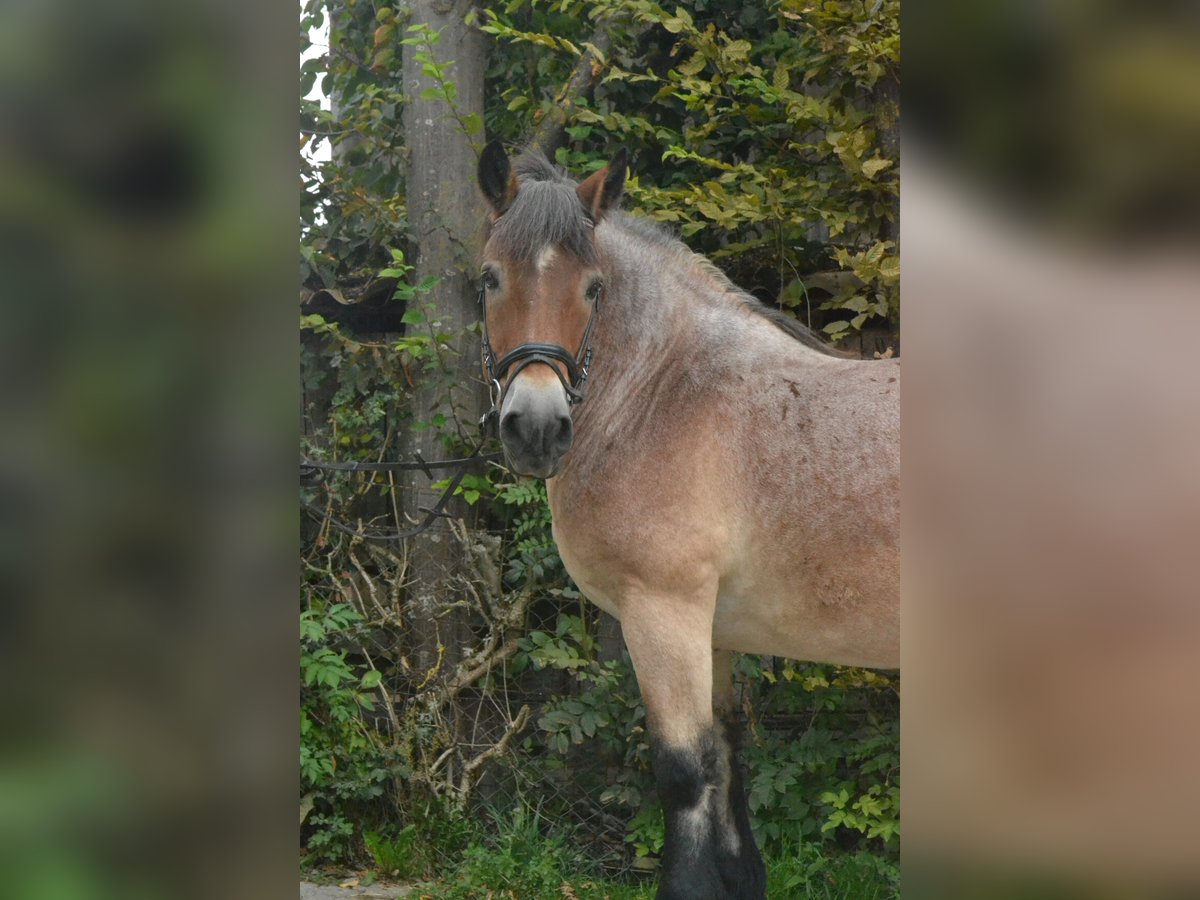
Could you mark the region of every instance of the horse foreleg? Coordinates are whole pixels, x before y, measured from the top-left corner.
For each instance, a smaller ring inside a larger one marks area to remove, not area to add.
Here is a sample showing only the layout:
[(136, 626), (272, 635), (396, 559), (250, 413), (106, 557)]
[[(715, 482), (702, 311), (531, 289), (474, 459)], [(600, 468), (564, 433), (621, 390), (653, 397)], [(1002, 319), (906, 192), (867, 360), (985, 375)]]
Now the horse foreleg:
[[(744, 794), (730, 730), (714, 717), (714, 656), (711, 646), (711, 617), (697, 615), (697, 606), (681, 601), (643, 598), (622, 606), (622, 629), (632, 658), (648, 716), (658, 791), (665, 815), (666, 834), (658, 899), (668, 900), (761, 900), (765, 895), (765, 869), (750, 832)], [(717, 655), (717, 671), (728, 676), (728, 658)], [(719, 700), (731, 712), (731, 693)]]

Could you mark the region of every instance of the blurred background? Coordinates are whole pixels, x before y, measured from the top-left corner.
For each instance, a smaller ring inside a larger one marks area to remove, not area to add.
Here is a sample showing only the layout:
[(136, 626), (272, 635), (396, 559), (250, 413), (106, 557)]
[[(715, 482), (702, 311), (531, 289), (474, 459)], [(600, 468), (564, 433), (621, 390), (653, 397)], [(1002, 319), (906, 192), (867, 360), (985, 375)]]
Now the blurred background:
[(1194, 4), (908, 2), (902, 17), (905, 54), (902, 260), (905, 309), (903, 636), (904, 886), (919, 896), (1152, 896), (1198, 884), (1193, 818), (1200, 796), (1200, 709), (1192, 693), (1200, 675), (1200, 596), (1192, 569), (1200, 528), (1200, 400), (1193, 360), (1200, 317), (1200, 179), (1194, 165), (1200, 151), (1200, 19)]
[(285, 882), (294, 893), (295, 575), (295, 349), (293, 313), (296, 221), (296, 4), (168, 3), (122, 0), (97, 4), (37, 0), (0, 6), (0, 368), (0, 734), (0, 896), (25, 898), (267, 896)]

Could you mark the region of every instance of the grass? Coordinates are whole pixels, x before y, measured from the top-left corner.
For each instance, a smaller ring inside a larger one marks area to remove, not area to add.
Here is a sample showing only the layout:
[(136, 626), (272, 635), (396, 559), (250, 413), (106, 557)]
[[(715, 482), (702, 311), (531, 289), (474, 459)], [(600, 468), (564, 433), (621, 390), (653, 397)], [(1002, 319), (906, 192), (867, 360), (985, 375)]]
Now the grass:
[(804, 845), (793, 853), (781, 854), (768, 858), (768, 896), (774, 900), (890, 900), (899, 897), (899, 872), (895, 861), (863, 851), (826, 855), (818, 845)]
[[(436, 881), (421, 882), (415, 897), (443, 900), (604, 900), (653, 900), (655, 885), (652, 880), (617, 880), (579, 874), (589, 872), (589, 864), (562, 835), (546, 836), (547, 829), (535, 810), (518, 809), (507, 816), (495, 819), (501, 826), (497, 834), (477, 833), (468, 841), (458, 863)], [(768, 858), (768, 896), (773, 900), (892, 900), (899, 897), (898, 875), (894, 861), (863, 852), (827, 854), (813, 844)], [(368, 845), (382, 871), (395, 871), (399, 860), (415, 848), (408, 833), (402, 833), (395, 842), (373, 836)]]

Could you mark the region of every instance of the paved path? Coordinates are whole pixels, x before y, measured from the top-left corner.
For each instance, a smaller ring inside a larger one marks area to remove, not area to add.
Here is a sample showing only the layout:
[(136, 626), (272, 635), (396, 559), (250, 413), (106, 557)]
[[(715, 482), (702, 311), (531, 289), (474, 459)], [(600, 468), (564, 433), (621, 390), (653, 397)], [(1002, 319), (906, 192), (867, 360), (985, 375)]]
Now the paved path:
[(334, 885), (320, 885), (304, 882), (300, 882), (299, 900), (391, 900), (408, 897), (416, 889), (412, 887), (398, 884), (376, 883), (371, 885), (345, 888)]

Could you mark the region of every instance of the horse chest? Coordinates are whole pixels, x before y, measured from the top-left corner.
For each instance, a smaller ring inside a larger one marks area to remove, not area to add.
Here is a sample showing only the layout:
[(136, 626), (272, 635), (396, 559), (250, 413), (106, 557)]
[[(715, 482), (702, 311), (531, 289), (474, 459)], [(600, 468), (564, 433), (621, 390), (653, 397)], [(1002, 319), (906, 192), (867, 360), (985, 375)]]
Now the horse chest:
[(597, 540), (593, 530), (595, 523), (588, 523), (585, 517), (577, 514), (572, 503), (566, 501), (561, 490), (556, 491), (554, 484), (547, 484), (552, 516), (552, 533), (565, 568), (572, 579), (588, 599), (606, 612), (619, 619), (619, 572), (624, 567), (619, 553), (614, 553), (609, 540)]
[(659, 494), (652, 490), (637, 490), (627, 481), (617, 477), (604, 481), (604, 491), (556, 480), (548, 485), (554, 537), (566, 570), (591, 602), (620, 619), (622, 601), (633, 593), (639, 597), (702, 593), (706, 585), (715, 588), (729, 543), (722, 532), (720, 517), (695, 507), (696, 494), (684, 491)]

